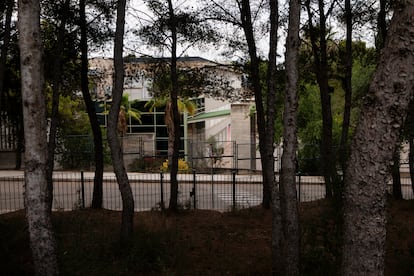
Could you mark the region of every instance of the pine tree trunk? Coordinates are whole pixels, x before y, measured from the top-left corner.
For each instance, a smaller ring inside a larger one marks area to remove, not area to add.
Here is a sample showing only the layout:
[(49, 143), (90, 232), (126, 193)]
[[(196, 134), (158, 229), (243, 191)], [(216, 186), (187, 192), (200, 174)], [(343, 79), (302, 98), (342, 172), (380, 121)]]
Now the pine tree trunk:
[(241, 0), (240, 12), (242, 25), (246, 39), (250, 60), (250, 66), (249, 70), (250, 72), (255, 100), (257, 116), (257, 120), (259, 139), (259, 149), (261, 157), (263, 181), (263, 197), (262, 206), (267, 209), (270, 208), (271, 202), (272, 188), (274, 185), (275, 180), (274, 173), (274, 160), (273, 156), (274, 152), (274, 138), (271, 132), (272, 129), (268, 130), (266, 129), (267, 123), (263, 101), (262, 90), (259, 71), (259, 60), (257, 53), (256, 43), (255, 43), (253, 26), (249, 0)]
[(88, 70), (88, 56), (87, 33), (87, 26), (85, 10), (86, 8), (86, 0), (80, 0), (80, 21), (81, 37), (80, 41), (81, 57), (81, 88), (83, 97), (87, 111), (93, 135), (94, 145), (94, 150), (95, 170), (92, 203), (92, 208), (102, 208), (103, 194), (103, 177), (104, 165), (103, 146), (103, 142), (101, 130), (96, 113), (95, 104), (90, 95), (89, 89)]
[(19, 1), (19, 20), (18, 24), (21, 67), (23, 114), (24, 118), (25, 140), (25, 207), (35, 272), (38, 275), (58, 275), (58, 270), (56, 244), (52, 228), (52, 224), (47, 202), (47, 190), (46, 167), (47, 158), (46, 111), (44, 92), (44, 82), (42, 52), (42, 43), (40, 25), (40, 5), (39, 1)]
[(123, 91), (124, 76), (123, 59), (123, 42), (125, 18), (125, 12), (126, 0), (118, 0), (116, 30), (115, 39), (114, 60), (115, 80), (112, 95), (112, 103), (109, 114), (107, 136), (108, 134), (108, 141), (111, 151), (112, 163), (117, 180), (122, 200), (122, 213), (121, 236), (121, 243), (126, 243), (131, 239), (133, 232), (134, 202), (132, 191), (124, 164), (123, 155), (118, 137), (118, 119)]
[(345, 65), (345, 74), (344, 81), (345, 99), (342, 129), (339, 153), (342, 171), (345, 171), (346, 165), (346, 161), (348, 154), (348, 140), (350, 124), (352, 101), (352, 69), (353, 65), (352, 42), (352, 24), (353, 18), (351, 4), (351, 0), (345, 0), (346, 32), (346, 42)]
[(283, 247), (285, 252), (283, 254), (285, 271), (285, 275), (299, 275), (300, 261), (299, 255), (300, 253), (300, 235), (298, 211), (298, 204), (296, 190), (296, 169), (297, 159), (296, 155), (297, 149), (297, 121), (298, 99), (298, 80), (299, 76), (298, 69), (298, 63), (299, 47), (300, 43), (299, 34), (300, 14), (301, 4), (299, 0), (290, 0), (288, 35), (286, 43), (286, 89), (283, 124), (283, 144), (282, 167), (280, 179), (282, 220), (283, 224), (284, 241), (285, 245)]
[(344, 239), (342, 269), (343, 275), (384, 275), (385, 246), (386, 238), (386, 204), (387, 182), (390, 178), (390, 168), (400, 135), (400, 130), (407, 113), (409, 103), (413, 97), (414, 77), (414, 25), (412, 21), (414, 14), (414, 0), (396, 2), (387, 40), (369, 90), (362, 107), (360, 120), (352, 144), (348, 167), (345, 174), (344, 213)]
[(10, 42), (11, 32), (11, 21), (14, 4), (14, 0), (8, 0), (7, 3), (6, 13), (4, 27), (3, 26), (4, 33), (3, 38), (3, 42), (1, 46), (0, 55), (0, 109), (2, 109), (3, 111), (4, 105), (3, 107), (4, 103), (3, 101), (4, 97), (4, 81), (8, 50)]
[(395, 151), (393, 155), (393, 160), (391, 169), (392, 179), (392, 189), (393, 187), (392, 195), (394, 199), (402, 199), (401, 179), (400, 168), (400, 144), (398, 144)]
[(168, 0), (171, 36), (172, 37), (171, 60), (171, 66), (170, 70), (172, 90), (170, 96), (170, 108), (171, 120), (169, 132), (169, 149), (171, 146), (171, 152), (169, 152), (170, 185), (171, 189), (169, 208), (171, 210), (176, 211), (178, 207), (178, 179), (177, 181), (178, 166), (180, 143), (180, 118), (178, 110), (178, 95), (179, 91), (177, 69), (177, 24), (172, 3), (172, 1)]
[(319, 12), (319, 32), (317, 35), (317, 31), (312, 22), (312, 11), (310, 5), (310, 0), (306, 0), (306, 7), (308, 12), (310, 35), (314, 60), (314, 64), (317, 81), (320, 91), (320, 96), (322, 111), (322, 123), (321, 146), (320, 150), (321, 156), (322, 173), (324, 177), (326, 190), (326, 197), (330, 198), (334, 196), (334, 180), (336, 172), (335, 165), (335, 159), (333, 149), (332, 124), (333, 125), (332, 119), (331, 102), (330, 89), (328, 81), (328, 65), (327, 52), (326, 29), (326, 20), (323, 0), (318, 0)]
[(48, 202), (50, 211), (52, 210), (53, 202), (53, 177), (54, 165), (56, 142), (56, 135), (58, 127), (59, 121), (59, 109), (60, 91), (60, 87), (62, 67), (62, 53), (64, 50), (64, 44), (66, 21), (68, 17), (69, 1), (70, 0), (66, 0), (63, 7), (60, 12), (61, 18), (61, 22), (59, 27), (59, 31), (57, 37), (57, 44), (54, 53), (53, 77), (52, 82), (53, 82), (52, 91), (52, 110), (50, 120), (49, 138), (48, 145), (47, 177), (48, 187)]

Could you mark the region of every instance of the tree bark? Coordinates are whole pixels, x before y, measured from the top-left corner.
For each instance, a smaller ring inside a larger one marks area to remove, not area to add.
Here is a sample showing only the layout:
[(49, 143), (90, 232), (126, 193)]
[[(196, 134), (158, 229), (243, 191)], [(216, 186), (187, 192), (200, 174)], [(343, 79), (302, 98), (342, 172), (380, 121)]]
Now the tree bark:
[(376, 46), (378, 53), (380, 52), (384, 45), (386, 39), (387, 33), (387, 24), (386, 19), (387, 15), (387, 11), (386, 7), (389, 0), (381, 0), (379, 1), (380, 9), (378, 14), (377, 27), (377, 33)]
[(346, 28), (346, 42), (345, 65), (344, 90), (345, 90), (345, 100), (343, 118), (341, 138), (340, 145), (339, 155), (342, 171), (345, 171), (346, 165), (346, 160), (348, 156), (348, 139), (349, 133), (351, 112), (352, 100), (352, 69), (353, 65), (352, 42), (352, 26), (353, 20), (351, 4), (351, 0), (345, 0), (345, 6)]
[(87, 26), (85, 10), (86, 8), (86, 0), (80, 0), (80, 21), (81, 37), (80, 41), (81, 57), (81, 88), (83, 97), (86, 107), (92, 131), (93, 135), (94, 145), (95, 173), (94, 178), (94, 183), (92, 203), (92, 208), (102, 208), (103, 192), (103, 177), (104, 165), (103, 146), (103, 142), (101, 130), (96, 113), (94, 101), (92, 99), (89, 91), (88, 68), (88, 55), (87, 32)]
[(335, 165), (336, 164), (333, 149), (332, 124), (333, 126), (332, 117), (331, 104), (330, 89), (328, 81), (328, 65), (327, 52), (326, 29), (326, 18), (323, 0), (318, 0), (319, 12), (319, 35), (317, 39), (317, 34), (312, 22), (313, 15), (312, 14), (310, 4), (310, 0), (305, 1), (308, 14), (310, 35), (314, 60), (314, 64), (317, 81), (319, 86), (322, 111), (322, 124), (321, 147), (321, 155), (322, 173), (324, 177), (326, 190), (326, 197), (330, 198), (334, 196), (334, 180), (336, 172)]
[(297, 159), (296, 155), (297, 149), (297, 121), (298, 99), (298, 81), (299, 77), (298, 66), (298, 61), (300, 40), (299, 36), (301, 0), (290, 0), (288, 35), (286, 42), (286, 88), (283, 123), (283, 143), (282, 166), (280, 178), (281, 200), (282, 219), (283, 225), (284, 241), (285, 245), (283, 247), (284, 251), (283, 255), (285, 271), (285, 275), (299, 275), (300, 271), (300, 234), (298, 212), (298, 204), (296, 190), (296, 169)]
[[(249, 68), (255, 100), (259, 138), (259, 149), (261, 157), (263, 181), (263, 197), (262, 206), (267, 209), (270, 208), (272, 192), (270, 188), (274, 186), (275, 179), (274, 174), (274, 160), (273, 156), (274, 152), (274, 134), (273, 136), (267, 131), (272, 131), (272, 129), (267, 130), (266, 116), (263, 101), (262, 90), (259, 71), (259, 59), (257, 55), (257, 49), (255, 40), (249, 0), (241, 0), (240, 13), (242, 25), (248, 47), (248, 51), (250, 59), (250, 66)], [(273, 143), (268, 143), (271, 139)]]
[(392, 182), (392, 194), (393, 198), (399, 200), (403, 199), (402, 195), (401, 184), (400, 163), (400, 151), (401, 147), (399, 142), (397, 145), (393, 155), (393, 160), (391, 168)]
[(118, 137), (117, 127), (119, 114), (123, 91), (124, 76), (123, 59), (123, 42), (125, 19), (125, 14), (126, 0), (119, 0), (117, 8), (117, 15), (115, 39), (114, 52), (114, 63), (115, 77), (114, 86), (112, 94), (112, 103), (109, 114), (108, 123), (108, 141), (111, 151), (112, 162), (122, 199), (122, 208), (121, 243), (126, 243), (131, 239), (133, 232), (134, 200), (128, 177), (124, 164), (123, 155)]
[(3, 43), (1, 48), (0, 55), (0, 109), (3, 109), (4, 89), (4, 83), (5, 71), (7, 59), (7, 55), (10, 42), (11, 30), (11, 21), (14, 4), (14, 0), (8, 0), (7, 3), (5, 20), (4, 27)]
[(172, 3), (172, 1), (168, 0), (169, 16), (170, 21), (171, 39), (172, 40), (171, 47), (171, 67), (170, 69), (172, 89), (170, 95), (170, 108), (169, 112), (171, 116), (171, 122), (168, 127), (169, 142), (169, 152), (168, 152), (170, 175), (170, 196), (169, 209), (175, 211), (178, 209), (178, 182), (177, 178), (180, 143), (180, 118), (178, 108), (178, 96), (179, 88), (178, 84), (177, 65), (177, 24)]
[(46, 113), (44, 90), (43, 60), (41, 32), (40, 25), (40, 5), (39, 1), (31, 0), (33, 1), (19, 1), (19, 16), (18, 20), (21, 69), (23, 110), (25, 134), (25, 207), (30, 239), (30, 243), (36, 275), (57, 275), (59, 271), (57, 261), (56, 244), (52, 228), (52, 224), (47, 202), (47, 190), (46, 167), (47, 158)]
[[(270, 10), (270, 27), (268, 63), (267, 81), (266, 110), (266, 119), (264, 123), (265, 127), (266, 136), (259, 139), (265, 138), (263, 145), (266, 149), (267, 167), (262, 169), (266, 175), (266, 179), (271, 180), (263, 187), (270, 186), (266, 188), (272, 192), (263, 190), (263, 195), (270, 195), (272, 214), (272, 270), (272, 274), (282, 274), (286, 269), (284, 261), (283, 248), (282, 244), (284, 239), (282, 224), (281, 197), (283, 197), (275, 180), (274, 173), (274, 161), (273, 157), (274, 149), (274, 128), (275, 114), (276, 98), (277, 80), (276, 76), (277, 68), (277, 45), (278, 39), (277, 34), (279, 21), (278, 6), (278, 0), (269, 0)], [(267, 201), (269, 199), (263, 199), (263, 206), (266, 207)]]
[(66, 23), (68, 16), (69, 5), (70, 1), (66, 0), (60, 11), (61, 21), (57, 37), (57, 44), (54, 53), (54, 58), (52, 86), (52, 110), (50, 120), (50, 124), (48, 146), (47, 176), (48, 188), (48, 198), (49, 210), (52, 211), (53, 201), (53, 178), (54, 162), (56, 143), (56, 135), (59, 122), (59, 109), (60, 89), (62, 66), (62, 53), (64, 49), (64, 45), (65, 31)]
[(384, 49), (363, 105), (360, 120), (352, 144), (348, 167), (345, 174), (344, 215), (344, 239), (342, 269), (343, 275), (384, 275), (384, 267), (386, 232), (386, 204), (387, 182), (390, 177), (390, 168), (395, 150), (400, 136), (400, 130), (407, 113), (409, 103), (413, 96), (414, 77), (414, 25), (412, 21), (414, 14), (414, 0), (395, 2), (394, 14), (390, 27)]

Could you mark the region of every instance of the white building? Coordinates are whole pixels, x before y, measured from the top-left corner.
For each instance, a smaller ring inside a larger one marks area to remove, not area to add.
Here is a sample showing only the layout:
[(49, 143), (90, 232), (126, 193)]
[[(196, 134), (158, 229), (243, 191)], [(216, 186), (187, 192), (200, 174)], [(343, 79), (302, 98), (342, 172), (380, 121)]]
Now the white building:
[[(250, 112), (253, 101), (244, 85), (245, 76), (232, 66), (220, 64), (198, 57), (181, 57), (177, 64), (180, 70), (190, 70), (207, 72), (211, 76), (225, 84), (225, 88), (217, 87), (208, 87), (205, 91), (213, 91), (212, 95), (204, 91), (192, 100), (197, 104), (197, 112), (190, 116), (184, 113), (182, 123), (182, 154), (186, 156), (197, 156), (201, 159), (207, 159), (214, 156), (217, 161), (216, 166), (231, 168), (236, 166), (240, 168), (256, 168), (256, 162), (248, 160), (256, 155), (256, 147), (250, 145), (256, 141), (256, 136), (252, 130), (256, 124), (251, 124)], [(125, 69), (124, 94), (128, 94), (130, 101), (138, 101), (137, 105), (141, 111), (141, 123), (130, 121), (125, 144), (127, 150), (139, 148), (142, 155), (166, 155), (167, 135), (163, 117), (163, 110), (155, 110), (151, 113), (143, 107), (146, 102), (152, 99), (151, 89), (152, 85), (152, 78), (150, 74), (156, 64), (167, 63), (169, 59), (140, 58), (130, 57), (125, 59), (124, 65)], [(92, 58), (89, 63), (90, 76), (94, 81), (95, 85), (91, 92), (97, 101), (110, 100), (111, 96), (113, 79), (113, 60), (105, 58)], [(136, 144), (137, 139), (142, 141), (140, 146)], [(218, 83), (210, 82), (206, 85), (214, 85)]]

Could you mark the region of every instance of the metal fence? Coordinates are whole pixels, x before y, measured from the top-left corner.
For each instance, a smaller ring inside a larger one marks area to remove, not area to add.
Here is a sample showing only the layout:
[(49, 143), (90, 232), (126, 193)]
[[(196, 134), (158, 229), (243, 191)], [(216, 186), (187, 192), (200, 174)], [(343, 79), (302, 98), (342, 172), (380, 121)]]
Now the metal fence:
[[(239, 174), (234, 171), (226, 173), (208, 174), (194, 173), (178, 175), (179, 187), (178, 201), (181, 208), (188, 209), (205, 209), (223, 211), (228, 211), (234, 209), (246, 208), (260, 205), (262, 201), (262, 176), (258, 174)], [(92, 201), (93, 187), (93, 173), (87, 172), (56, 172), (54, 176), (54, 188), (53, 211), (66, 211), (89, 207)], [(135, 211), (142, 211), (162, 208), (162, 206), (168, 207), (170, 196), (170, 175), (166, 173), (130, 173), (129, 178), (135, 202)], [(0, 177), (0, 213), (5, 213), (23, 209), (24, 205), (23, 195), (24, 191), (24, 176), (20, 175), (11, 177)], [(322, 176), (297, 176), (297, 196), (299, 201), (303, 202), (321, 199), (325, 197), (325, 186)], [(121, 210), (122, 202), (116, 179), (113, 174), (105, 174), (103, 185), (103, 208), (113, 210)], [(413, 199), (410, 178), (402, 178), (402, 190), (404, 199)], [(390, 184), (389, 191), (393, 190)]]

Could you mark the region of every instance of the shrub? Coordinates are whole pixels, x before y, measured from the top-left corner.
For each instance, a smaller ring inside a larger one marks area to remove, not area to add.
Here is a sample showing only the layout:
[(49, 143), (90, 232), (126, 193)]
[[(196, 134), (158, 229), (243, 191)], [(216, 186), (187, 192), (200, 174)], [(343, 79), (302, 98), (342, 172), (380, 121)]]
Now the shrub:
[[(178, 171), (181, 172), (188, 172), (189, 170), (189, 166), (187, 162), (183, 159), (182, 158), (178, 160)], [(160, 171), (167, 172), (168, 170), (168, 160), (165, 160), (162, 165), (160, 169), (162, 170)]]

